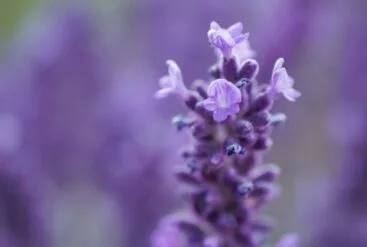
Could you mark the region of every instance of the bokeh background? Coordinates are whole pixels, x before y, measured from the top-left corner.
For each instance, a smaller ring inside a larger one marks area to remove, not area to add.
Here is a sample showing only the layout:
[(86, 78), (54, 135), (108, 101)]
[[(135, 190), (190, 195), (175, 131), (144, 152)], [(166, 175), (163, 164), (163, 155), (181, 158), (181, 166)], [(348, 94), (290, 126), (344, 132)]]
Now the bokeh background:
[(180, 64), (187, 82), (200, 78), (207, 79), (207, 68), (216, 60), (206, 36), (210, 21), (215, 20), (225, 26), (241, 20), (246, 30), (251, 33), (250, 41), (260, 65), (260, 79), (267, 82), (275, 59), (283, 55), (290, 74), (296, 79), (296, 87), (304, 94), (294, 105), (280, 101), (276, 109), (288, 114), (288, 123), (275, 132), (275, 146), (266, 158), (282, 167), (282, 195), (266, 209), (279, 223), (272, 238), (277, 239), (284, 232), (298, 232), (303, 239), (302, 246), (367, 246), (367, 165), (366, 148), (367, 84), (367, 2), (363, 0), (114, 0), (66, 1), (36, 0), (0, 0), (0, 247), (42, 246), (71, 247), (138, 247), (149, 246), (149, 237), (160, 217), (182, 207), (178, 187), (171, 175), (174, 166), (180, 162), (177, 151), (187, 140), (187, 136), (176, 132), (170, 124), (171, 117), (184, 109), (173, 97), (159, 102), (153, 98), (158, 78), (166, 72), (165, 60), (171, 58)]

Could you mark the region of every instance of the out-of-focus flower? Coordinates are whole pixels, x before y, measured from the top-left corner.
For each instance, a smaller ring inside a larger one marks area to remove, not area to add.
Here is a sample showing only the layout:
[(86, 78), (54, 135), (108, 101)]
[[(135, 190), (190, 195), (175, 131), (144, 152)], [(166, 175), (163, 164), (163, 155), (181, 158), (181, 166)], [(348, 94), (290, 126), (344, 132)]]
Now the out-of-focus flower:
[(242, 31), (243, 28), (242, 23), (239, 22), (232, 25), (228, 29), (223, 29), (217, 22), (213, 21), (210, 25), (210, 29), (207, 34), (210, 43), (215, 47), (220, 50), (224, 57), (229, 58), (232, 54), (232, 49), (238, 44), (248, 39), (250, 33), (243, 34)]
[(241, 93), (240, 89), (230, 82), (225, 79), (218, 79), (211, 82), (208, 88), (208, 98), (202, 102), (205, 109), (209, 111), (213, 111), (213, 116), (214, 120), (218, 122), (222, 122), (230, 116), (234, 116), (238, 113), (240, 109), (239, 104), (241, 101)]
[(294, 80), (288, 75), (287, 71), (283, 66), (284, 62), (284, 58), (278, 58), (274, 65), (274, 66), (271, 79), (271, 90), (272, 90), (274, 94), (281, 94), (287, 99), (290, 101), (294, 101), (299, 97), (301, 96), (301, 93), (293, 88), (294, 84)]
[(163, 76), (160, 80), (159, 83), (161, 89), (156, 92), (155, 96), (158, 98), (162, 98), (167, 96), (170, 94), (176, 94), (182, 97), (182, 98), (186, 98), (188, 94), (188, 91), (184, 84), (181, 71), (179, 67), (175, 61), (171, 60), (167, 60), (166, 63), (168, 67), (168, 75)]
[(33, 247), (48, 246), (49, 232), (47, 229), (45, 206), (42, 205), (43, 201), (41, 196), (42, 192), (39, 187), (42, 183), (35, 182), (38, 179), (43, 179), (34, 172), (30, 178), (29, 174), (19, 171), (11, 167), (11, 162), (6, 164), (3, 162), (0, 171), (0, 215), (1, 219), (0, 224), (0, 242), (1, 246), (10, 247), (22, 247), (26, 246)]

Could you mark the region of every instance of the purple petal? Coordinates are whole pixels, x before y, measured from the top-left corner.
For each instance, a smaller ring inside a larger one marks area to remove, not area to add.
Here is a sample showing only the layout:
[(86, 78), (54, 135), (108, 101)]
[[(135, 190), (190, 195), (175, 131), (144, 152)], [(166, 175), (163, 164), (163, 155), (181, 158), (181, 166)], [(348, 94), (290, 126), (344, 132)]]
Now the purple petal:
[(286, 90), (283, 93), (284, 97), (288, 100), (294, 102), (297, 98), (301, 96), (301, 93), (295, 89), (294, 88), (290, 88)]
[(225, 85), (225, 91), (227, 99), (226, 100), (229, 106), (230, 105), (236, 104), (240, 102), (241, 102), (241, 93), (240, 89), (233, 84), (229, 82), (228, 81)]
[(167, 60), (166, 63), (168, 67), (168, 70), (169, 74), (172, 78), (173, 79), (178, 82), (182, 82), (182, 74), (180, 69), (176, 62), (172, 60)]
[(289, 77), (285, 68), (281, 68), (277, 70), (273, 73), (272, 82), (273, 86), (275, 86), (280, 92), (281, 90), (281, 88), (288, 87), (290, 86), (286, 85), (285, 87), (285, 84), (287, 84), (288, 77)]
[(234, 38), (235, 43), (238, 44), (248, 39), (249, 37), (249, 33), (245, 33), (247, 34), (241, 34), (235, 37)]
[(216, 102), (215, 103), (214, 99), (210, 98), (208, 98), (202, 102), (204, 108), (209, 111), (213, 111), (218, 108), (218, 106)]
[(221, 29), (220, 25), (216, 22), (214, 21), (213, 20), (210, 24), (210, 29), (217, 31)]
[(274, 75), (274, 73), (275, 73), (281, 68), (282, 68), (285, 61), (284, 58), (278, 58), (275, 63), (274, 65), (272, 74)]
[(159, 86), (162, 88), (172, 87), (172, 83), (170, 77), (168, 75), (164, 75), (166, 76), (161, 77), (159, 81)]
[(243, 28), (243, 26), (241, 22), (238, 22), (230, 26), (227, 30), (231, 35), (234, 38), (240, 35), (241, 35)]
[(163, 88), (159, 90), (155, 93), (155, 97), (161, 99), (159, 98), (164, 98), (166, 97), (173, 92), (171, 88)]
[(229, 116), (230, 115), (236, 115), (240, 110), (240, 108), (238, 104), (233, 104), (235, 105), (232, 105), (226, 109), (226, 110)]
[(218, 109), (215, 110), (213, 115), (213, 119), (217, 122), (221, 122), (227, 119), (228, 115), (228, 112), (227, 114), (226, 110), (218, 108)]
[(220, 83), (224, 83), (227, 80), (223, 79), (218, 79), (213, 81), (209, 84), (208, 88), (207, 93), (209, 97), (215, 97), (217, 94), (217, 89), (220, 84)]
[(227, 105), (231, 105), (235, 103), (239, 103), (241, 100), (241, 92), (239, 88), (238, 88), (232, 83), (224, 79), (218, 79), (213, 81), (209, 84), (208, 91), (208, 96), (211, 97), (215, 98), (216, 102), (221, 101), (221, 102), (225, 101)]

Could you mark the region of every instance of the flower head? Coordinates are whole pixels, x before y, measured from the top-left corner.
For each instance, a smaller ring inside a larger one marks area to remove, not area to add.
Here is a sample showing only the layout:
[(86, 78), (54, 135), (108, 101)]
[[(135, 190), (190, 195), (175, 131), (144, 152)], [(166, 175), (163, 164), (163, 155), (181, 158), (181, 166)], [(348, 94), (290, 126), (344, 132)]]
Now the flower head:
[(204, 108), (210, 111), (213, 111), (213, 117), (215, 121), (220, 122), (224, 121), (227, 117), (232, 116), (239, 112), (240, 109), (239, 104), (241, 101), (241, 93), (240, 89), (230, 82), (224, 79), (218, 79), (211, 82), (208, 88), (208, 97), (203, 103)]
[(281, 94), (287, 99), (290, 101), (295, 101), (296, 99), (297, 98), (301, 96), (300, 92), (293, 88), (294, 82), (293, 78), (292, 78), (288, 75), (287, 71), (283, 66), (284, 62), (284, 58), (278, 58), (274, 65), (274, 66), (271, 79), (271, 89), (274, 94)]
[(177, 94), (185, 98), (188, 94), (188, 90), (185, 86), (183, 80), (181, 71), (179, 67), (175, 61), (171, 60), (167, 60), (166, 63), (168, 67), (168, 75), (162, 76), (159, 82), (161, 89), (156, 92), (155, 97), (159, 98), (163, 98), (169, 95), (170, 94)]
[(249, 33), (243, 34), (242, 31), (243, 28), (242, 23), (238, 22), (232, 25), (228, 28), (227, 29), (223, 29), (219, 24), (213, 21), (210, 25), (210, 29), (207, 34), (208, 36), (209, 42), (215, 47), (220, 50), (224, 57), (229, 58), (232, 54), (232, 49), (238, 44), (248, 39)]

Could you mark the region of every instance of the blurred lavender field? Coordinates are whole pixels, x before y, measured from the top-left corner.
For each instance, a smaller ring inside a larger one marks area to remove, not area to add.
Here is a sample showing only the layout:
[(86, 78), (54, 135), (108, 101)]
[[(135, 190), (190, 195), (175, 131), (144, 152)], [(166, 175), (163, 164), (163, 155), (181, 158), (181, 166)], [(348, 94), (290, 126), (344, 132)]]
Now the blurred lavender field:
[(270, 0), (266, 1), (234, 0), (190, 0), (186, 1), (166, 0), (53, 1), (41, 0), (5, 1), (0, 13), (0, 247), (48, 246), (89, 247), (113, 247), (117, 246), (140, 247), (150, 246), (150, 236), (161, 217), (184, 206), (179, 194), (180, 188), (172, 176), (175, 166), (181, 162), (178, 151), (189, 139), (184, 133), (177, 133), (170, 123), (172, 117), (184, 109), (174, 98), (158, 101), (153, 96), (158, 87), (158, 79), (166, 73), (165, 59), (174, 59), (179, 63), (187, 82), (207, 76), (208, 66), (216, 60), (209, 46), (206, 34), (213, 19), (226, 26), (239, 21), (243, 22), (245, 32), (250, 32), (251, 47), (256, 51), (256, 59), (262, 64), (259, 78), (264, 82), (270, 77), (273, 64), (278, 57), (284, 57), (289, 71), (302, 95), (297, 104), (290, 106), (281, 100), (275, 109), (286, 113), (289, 121), (274, 133), (276, 145), (266, 158), (279, 164), (282, 170), (280, 181), (282, 188), (281, 195), (265, 210), (277, 220), (277, 227), (271, 239), (277, 239), (286, 231), (298, 232), (302, 238), (301, 246), (329, 247), (334, 246), (367, 247), (367, 179), (366, 134), (367, 114), (366, 109), (367, 53), (364, 48), (367, 41), (366, 17), (367, 2), (363, 0)]

